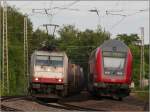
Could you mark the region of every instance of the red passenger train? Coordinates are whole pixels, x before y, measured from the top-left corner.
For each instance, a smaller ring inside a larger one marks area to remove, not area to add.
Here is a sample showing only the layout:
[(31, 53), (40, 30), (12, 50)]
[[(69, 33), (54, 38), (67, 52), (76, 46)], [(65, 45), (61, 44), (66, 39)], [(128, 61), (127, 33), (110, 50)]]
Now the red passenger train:
[(97, 96), (106, 95), (114, 96), (118, 98), (120, 100), (122, 100), (122, 98), (129, 95), (130, 91), (130, 90), (129, 86), (131, 82), (132, 64), (132, 55), (130, 49), (122, 42), (118, 40), (109, 40), (107, 41), (106, 41), (99, 47), (92, 52), (90, 57), (89, 60), (89, 66), (88, 85), (88, 89), (90, 93)]

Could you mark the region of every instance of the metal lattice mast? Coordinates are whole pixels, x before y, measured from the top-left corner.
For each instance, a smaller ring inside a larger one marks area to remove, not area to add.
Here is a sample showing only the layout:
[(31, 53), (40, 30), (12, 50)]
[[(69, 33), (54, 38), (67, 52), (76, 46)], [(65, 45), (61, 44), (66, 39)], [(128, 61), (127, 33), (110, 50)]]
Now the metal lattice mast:
[(8, 41), (7, 36), (8, 38), (7, 31), (7, 5), (5, 0), (3, 3), (4, 8), (3, 6), (3, 30), (2, 28), (3, 32), (3, 34), (2, 45), (3, 43), (2, 48), (2, 86), (4, 87), (2, 87), (4, 91), (4, 93), (9, 94), (9, 74), (8, 70), (9, 72), (8, 67)]
[(1, 87), (0, 92), (0, 97), (2, 94), (2, 29), (1, 31), (2, 27), (2, 20), (1, 22), (2, 18), (1, 20), (2, 15), (2, 11), (1, 0), (0, 3), (0, 75), (1, 73), (0, 78), (0, 89)]
[[(143, 68), (142, 66), (143, 70), (143, 77), (142, 78), (144, 81), (145, 77), (145, 65), (144, 52), (144, 27), (141, 27), (141, 32), (143, 44), (142, 49), (142, 56)], [(144, 84), (143, 86), (145, 86)]]
[[(24, 19), (24, 75), (25, 79), (27, 79), (29, 79), (27, 77), (29, 76), (29, 72), (28, 63), (29, 65), (28, 60), (28, 38), (27, 34), (28, 36), (27, 29), (27, 16), (25, 16)], [(27, 88), (25, 84), (25, 90)], [(28, 80), (27, 80), (27, 84), (28, 84)], [(27, 85), (27, 86), (28, 86), (29, 85)]]
[(140, 54), (141, 59), (140, 60), (140, 88), (142, 88), (142, 40), (139, 41), (141, 42), (140, 45), (141, 49)]
[[(142, 74), (143, 72), (142, 79), (143, 81), (145, 78), (145, 69), (144, 64), (145, 66), (144, 57), (144, 27), (141, 27), (141, 31), (142, 41), (142, 61), (143, 65), (142, 63), (143, 67), (142, 65), (143, 70)], [(144, 85), (143, 84), (143, 86), (144, 86)]]
[(140, 69), (140, 85), (141, 89), (144, 85), (143, 86), (143, 81), (145, 77), (145, 70), (144, 63), (145, 65), (144, 60), (144, 27), (141, 27), (141, 56)]

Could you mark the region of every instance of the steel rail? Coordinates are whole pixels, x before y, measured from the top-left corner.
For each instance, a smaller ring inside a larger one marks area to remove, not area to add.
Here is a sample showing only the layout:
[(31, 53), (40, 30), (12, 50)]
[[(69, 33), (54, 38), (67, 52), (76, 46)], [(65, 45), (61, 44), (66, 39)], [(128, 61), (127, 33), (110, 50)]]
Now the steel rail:
[(22, 112), (22, 110), (10, 107), (3, 105), (1, 105), (1, 109), (0, 110), (3, 111), (17, 111)]
[(67, 110), (72, 111), (70, 110), (77, 111), (109, 111), (107, 110), (103, 110), (90, 108), (82, 107), (69, 104), (59, 101), (54, 104), (55, 103), (47, 103), (40, 100), (37, 100), (36, 98), (36, 102), (40, 104), (45, 106), (54, 108), (58, 109)]

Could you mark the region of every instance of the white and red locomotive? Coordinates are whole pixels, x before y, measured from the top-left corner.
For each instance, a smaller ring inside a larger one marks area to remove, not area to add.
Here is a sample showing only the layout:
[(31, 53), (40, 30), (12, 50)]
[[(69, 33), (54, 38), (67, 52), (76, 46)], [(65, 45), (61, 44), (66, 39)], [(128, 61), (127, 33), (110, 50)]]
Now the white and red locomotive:
[(129, 86), (131, 82), (132, 63), (132, 55), (130, 49), (122, 42), (118, 40), (110, 40), (106, 41), (99, 47), (92, 52), (90, 57), (89, 60), (89, 66), (88, 85), (88, 90), (89, 90), (91, 94), (98, 96), (105, 95), (109, 95), (114, 96), (121, 100), (124, 97), (129, 95), (130, 91)]
[(31, 94), (37, 97), (49, 97), (66, 96), (73, 93), (79, 92), (82, 90), (84, 81), (83, 72), (82, 68), (78, 65), (72, 64), (70, 63), (67, 56), (65, 52), (55, 51), (46, 51), (38, 50), (33, 53), (31, 57), (31, 63), (30, 82), (30, 86), (29, 91), (30, 89)]

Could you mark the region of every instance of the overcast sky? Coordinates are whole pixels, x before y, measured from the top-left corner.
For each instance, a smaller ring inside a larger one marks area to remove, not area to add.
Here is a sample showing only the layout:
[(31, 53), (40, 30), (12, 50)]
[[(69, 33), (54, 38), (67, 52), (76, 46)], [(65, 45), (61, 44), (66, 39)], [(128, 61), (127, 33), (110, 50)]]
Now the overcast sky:
[[(145, 43), (149, 43), (149, 1), (8, 1), (7, 3), (12, 6), (16, 7), (19, 11), (25, 14), (26, 13), (28, 14), (33, 24), (34, 30), (38, 27), (42, 29), (43, 27), (39, 25), (50, 23), (55, 24), (61, 25), (60, 26), (57, 30), (62, 27), (63, 24), (68, 24), (75, 25), (75, 27), (81, 30), (90, 29), (96, 29), (98, 24), (99, 24), (103, 27), (102, 28), (111, 33), (113, 38), (118, 34), (126, 33), (128, 34), (135, 33), (140, 35), (140, 27), (144, 27)], [(33, 14), (32, 9), (43, 9), (45, 8), (52, 9), (48, 11), (49, 15), (45, 15), (43, 10), (34, 10), (37, 12), (41, 12), (39, 13), (34, 13)], [(95, 12), (90, 12), (91, 9), (96, 9), (98, 10), (98, 14)], [(53, 29), (51, 27), (49, 33), (51, 33)], [(60, 8), (67, 8), (65, 9), (58, 9)], [(108, 12), (106, 15), (106, 11)]]

